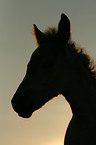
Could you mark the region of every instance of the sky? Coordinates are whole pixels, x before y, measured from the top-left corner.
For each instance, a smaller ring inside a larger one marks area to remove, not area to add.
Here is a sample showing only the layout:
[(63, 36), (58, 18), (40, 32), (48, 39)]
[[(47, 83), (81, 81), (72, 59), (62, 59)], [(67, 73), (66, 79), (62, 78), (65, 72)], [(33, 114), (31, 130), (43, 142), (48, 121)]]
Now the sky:
[(65, 132), (69, 121), (70, 121), (72, 114), (69, 105), (63, 96), (60, 96), (47, 103), (43, 108), (35, 112), (30, 119), (23, 119), (19, 118), (17, 114), (12, 109), (10, 101), (16, 90), (18, 86), (22, 80), (26, 72), (26, 66), (29, 60), (32, 53), (36, 48), (35, 42), (33, 37), (31, 33), (32, 31), (32, 24), (36, 24), (42, 31), (49, 27), (58, 26), (58, 21), (59, 23), (61, 13), (65, 13), (70, 19), (72, 28), (72, 40), (76, 41), (78, 45), (81, 45), (81, 47), (85, 47), (92, 58), (96, 61), (96, 49), (95, 45), (96, 41), (96, 0), (37, 0), (0, 0), (0, 144), (3, 145), (59, 145), (63, 145)]

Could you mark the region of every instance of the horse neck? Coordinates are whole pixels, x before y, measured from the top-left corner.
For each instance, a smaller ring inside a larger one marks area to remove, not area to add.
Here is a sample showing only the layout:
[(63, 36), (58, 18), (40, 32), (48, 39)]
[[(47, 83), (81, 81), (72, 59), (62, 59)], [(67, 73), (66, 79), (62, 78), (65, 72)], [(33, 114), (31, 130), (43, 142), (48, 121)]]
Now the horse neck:
[(85, 119), (85, 122), (89, 120), (90, 123), (90, 120), (93, 124), (94, 120), (96, 121), (94, 113), (95, 115), (96, 113), (96, 90), (93, 86), (91, 81), (90, 83), (90, 78), (89, 80), (85, 77), (84, 79), (80, 79), (76, 84), (76, 82), (71, 84), (71, 87), (69, 88), (67, 93), (65, 97), (66, 99), (69, 103), (72, 110), (73, 116), (76, 116), (80, 121), (80, 119), (82, 120), (83, 118), (83, 122)]

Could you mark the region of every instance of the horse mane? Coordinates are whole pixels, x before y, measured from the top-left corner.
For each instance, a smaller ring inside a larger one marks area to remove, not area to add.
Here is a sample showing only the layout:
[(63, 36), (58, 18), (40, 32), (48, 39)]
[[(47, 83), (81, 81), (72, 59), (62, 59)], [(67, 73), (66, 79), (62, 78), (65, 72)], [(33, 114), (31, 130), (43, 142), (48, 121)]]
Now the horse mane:
[[(77, 54), (80, 60), (84, 66), (88, 71), (92, 79), (95, 86), (96, 88), (96, 75), (95, 64), (93, 60), (87, 53), (86, 51), (85, 53), (85, 48), (78, 47), (74, 41), (69, 40), (68, 43), (68, 47), (69, 47), (74, 50)], [(43, 40), (41, 41), (46, 42), (54, 42), (52, 41), (56, 42), (60, 41), (60, 40), (58, 36), (58, 30), (57, 32), (56, 28), (47, 28), (47, 29), (44, 33), (44, 37), (42, 38)], [(33, 34), (36, 40), (36, 35), (34, 31), (34, 34)]]
[(90, 57), (86, 51), (86, 49), (81, 47), (78, 47), (75, 42), (71, 41), (69, 41), (69, 48), (70, 46), (72, 50), (73, 49), (77, 54), (80, 60), (84, 66), (88, 71), (92, 79), (95, 84), (95, 88), (96, 86), (96, 73), (94, 60)]

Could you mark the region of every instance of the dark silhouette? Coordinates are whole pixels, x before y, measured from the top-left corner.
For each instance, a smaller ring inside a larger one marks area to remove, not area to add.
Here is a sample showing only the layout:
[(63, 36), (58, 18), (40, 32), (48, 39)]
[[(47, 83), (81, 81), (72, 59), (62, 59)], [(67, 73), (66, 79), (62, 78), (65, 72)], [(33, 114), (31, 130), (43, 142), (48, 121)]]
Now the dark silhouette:
[(71, 38), (70, 21), (66, 15), (62, 14), (58, 27), (58, 30), (49, 28), (44, 34), (38, 29), (36, 25), (34, 25), (34, 33), (36, 40), (38, 44), (38, 48), (34, 51), (30, 60), (27, 66), (27, 71), (23, 81), (21, 83), (12, 99), (12, 104), (13, 108), (18, 114), (20, 116), (24, 118), (29, 118), (33, 112), (41, 107), (48, 101), (59, 94), (63, 94), (70, 105), (73, 115), (66, 132), (65, 139), (65, 145), (96, 145), (96, 88), (96, 71), (94, 71), (94, 66), (89, 56), (84, 53), (84, 48), (77, 48), (75, 42), (72, 41)]

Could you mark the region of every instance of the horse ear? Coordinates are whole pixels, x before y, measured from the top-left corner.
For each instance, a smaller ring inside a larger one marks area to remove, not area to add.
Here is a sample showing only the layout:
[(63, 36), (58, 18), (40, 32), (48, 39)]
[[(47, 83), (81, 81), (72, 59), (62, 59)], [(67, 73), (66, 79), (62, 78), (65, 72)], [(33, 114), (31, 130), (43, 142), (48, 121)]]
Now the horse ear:
[(64, 14), (61, 14), (61, 18), (58, 26), (58, 34), (60, 38), (61, 39), (66, 42), (71, 38), (71, 33), (70, 30), (71, 32), (70, 28), (71, 30), (70, 25), (70, 21), (68, 17)]
[(44, 33), (43, 33), (39, 30), (35, 24), (33, 24), (33, 34), (35, 38), (37, 46), (38, 44), (39, 46), (41, 42), (44, 35)]

